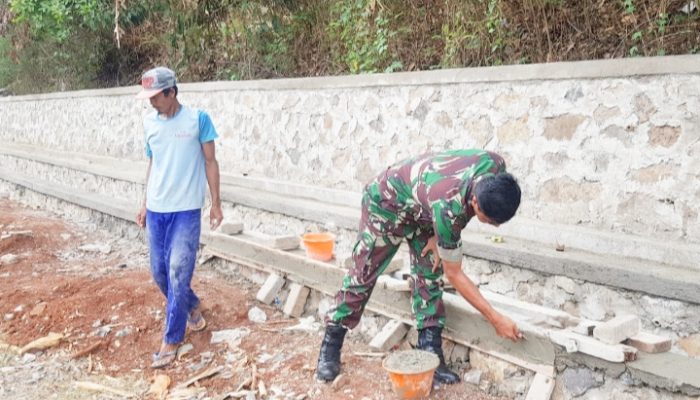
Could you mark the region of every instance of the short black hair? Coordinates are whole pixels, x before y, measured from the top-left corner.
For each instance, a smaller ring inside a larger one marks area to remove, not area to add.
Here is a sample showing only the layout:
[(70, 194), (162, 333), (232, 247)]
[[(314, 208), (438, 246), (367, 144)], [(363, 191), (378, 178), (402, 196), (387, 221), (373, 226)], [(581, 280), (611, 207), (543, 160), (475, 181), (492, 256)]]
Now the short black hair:
[(178, 93), (178, 90), (177, 85), (173, 86), (174, 87), (164, 89), (162, 92), (166, 97), (168, 96), (171, 90), (174, 90), (175, 94), (176, 97)]
[(489, 219), (498, 224), (504, 223), (511, 219), (515, 214), (519, 206), (521, 199), (521, 191), (517, 181), (510, 173), (500, 173), (496, 175), (485, 176), (475, 185), (475, 194), (479, 207)]

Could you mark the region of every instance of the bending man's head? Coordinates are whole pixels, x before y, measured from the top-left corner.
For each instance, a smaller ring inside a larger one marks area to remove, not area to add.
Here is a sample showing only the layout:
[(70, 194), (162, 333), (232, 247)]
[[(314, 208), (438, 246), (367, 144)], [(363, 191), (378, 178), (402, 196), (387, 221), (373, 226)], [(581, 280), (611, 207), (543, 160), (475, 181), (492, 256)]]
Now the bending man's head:
[(515, 214), (520, 204), (521, 196), (521, 190), (515, 178), (510, 173), (502, 173), (495, 175), (485, 176), (476, 183), (472, 200), (472, 205), (479, 220), (484, 223), (488, 223), (497, 226), (510, 220)]

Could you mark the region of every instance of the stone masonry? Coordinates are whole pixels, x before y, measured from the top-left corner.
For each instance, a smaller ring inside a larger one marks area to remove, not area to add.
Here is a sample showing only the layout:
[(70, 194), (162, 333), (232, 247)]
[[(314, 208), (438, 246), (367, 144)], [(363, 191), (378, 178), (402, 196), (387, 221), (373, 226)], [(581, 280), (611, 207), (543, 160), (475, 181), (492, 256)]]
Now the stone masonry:
[[(463, 147), (484, 147), (502, 153), (523, 187), (524, 199), (521, 214), (540, 221), (577, 225), (688, 243), (700, 243), (700, 220), (695, 206), (700, 198), (700, 188), (687, 182), (696, 182), (700, 168), (700, 94), (700, 73), (647, 76), (547, 80), (547, 76), (487, 83), (456, 80), (452, 83), (420, 83), (421, 75), (409, 85), (367, 85), (364, 77), (345, 77), (346, 85), (323, 87), (323, 77), (313, 81), (317, 89), (305, 89), (301, 83), (284, 90), (270, 90), (266, 87), (218, 90), (215, 83), (202, 90), (195, 84), (182, 86), (181, 102), (208, 110), (221, 135), (217, 148), (223, 173), (241, 173), (355, 191), (388, 164), (426, 151)], [(0, 138), (4, 141), (35, 144), (44, 147), (144, 161), (141, 117), (151, 109), (148, 103), (136, 101), (130, 90), (120, 89), (116, 92), (94, 90), (91, 94), (49, 98), (29, 97), (2, 99)]]

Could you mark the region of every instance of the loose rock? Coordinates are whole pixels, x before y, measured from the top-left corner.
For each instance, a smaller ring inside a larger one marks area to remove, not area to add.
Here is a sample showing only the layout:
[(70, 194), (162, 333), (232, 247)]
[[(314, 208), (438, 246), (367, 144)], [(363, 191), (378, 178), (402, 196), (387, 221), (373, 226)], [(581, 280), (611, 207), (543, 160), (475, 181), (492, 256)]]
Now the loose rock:
[(104, 244), (87, 244), (79, 247), (79, 250), (86, 252), (89, 252), (107, 254), (111, 253), (112, 250), (110, 245)]
[(474, 369), (471, 370), (465, 373), (463, 379), (465, 383), (468, 383), (477, 386), (480, 384), (482, 373), (482, 371)]
[(126, 328), (119, 330), (115, 335), (117, 338), (122, 337), (124, 337), (130, 335), (132, 332), (133, 331), (131, 327), (126, 327)]
[(248, 318), (251, 322), (258, 323), (262, 323), (266, 321), (267, 320), (267, 316), (264, 311), (257, 307), (254, 307), (249, 310), (248, 314)]
[(34, 308), (30, 311), (30, 315), (33, 316), (38, 316), (42, 314), (45, 310), (47, 306), (47, 303), (43, 302), (42, 302), (33, 307)]
[(238, 328), (236, 329), (225, 330), (212, 332), (212, 335), (210, 343), (212, 344), (223, 343), (227, 343), (230, 347), (235, 348), (239, 346), (242, 339), (250, 334), (250, 330), (246, 328)]
[(4, 255), (0, 257), (0, 265), (10, 265), (15, 263), (19, 261), (19, 257), (13, 254), (9, 253)]

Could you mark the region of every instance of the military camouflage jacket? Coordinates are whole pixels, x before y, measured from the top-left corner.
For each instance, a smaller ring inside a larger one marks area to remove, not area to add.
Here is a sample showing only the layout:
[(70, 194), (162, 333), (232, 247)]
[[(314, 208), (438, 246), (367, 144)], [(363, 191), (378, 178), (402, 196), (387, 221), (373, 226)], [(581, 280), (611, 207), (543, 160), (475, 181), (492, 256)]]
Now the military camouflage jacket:
[(409, 236), (417, 230), (431, 229), (437, 234), (440, 257), (447, 261), (460, 261), (462, 256), (461, 245), (461, 232), (475, 213), (469, 202), (474, 184), (480, 177), (505, 171), (505, 162), (500, 156), (492, 152), (472, 149), (425, 154), (399, 163), (390, 167), (368, 184), (365, 190), (369, 200), (369, 210), (379, 222), (377, 228), (384, 232), (397, 234), (401, 236)]

